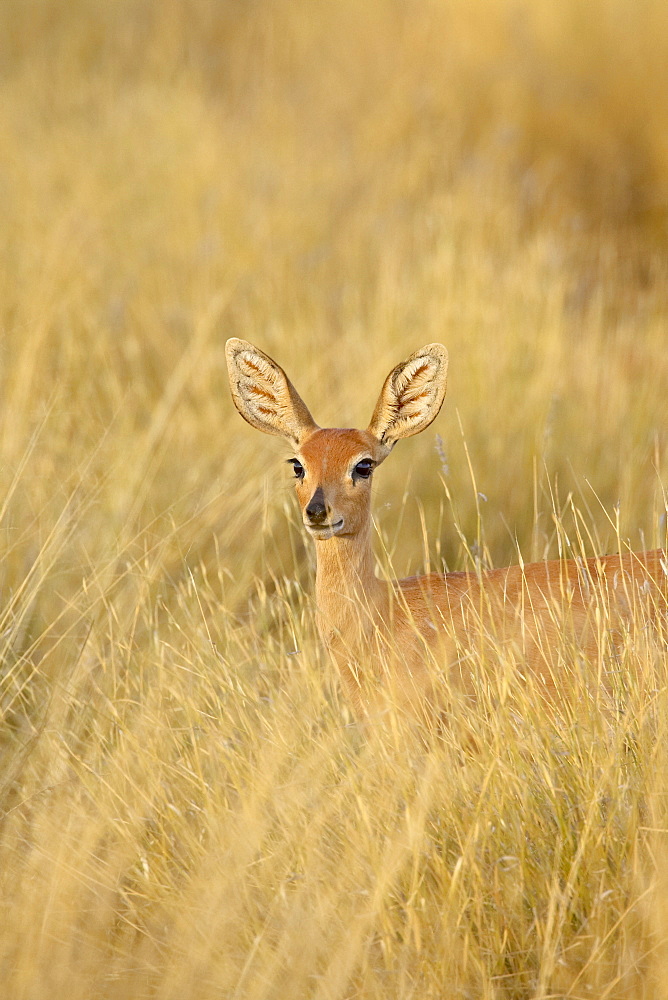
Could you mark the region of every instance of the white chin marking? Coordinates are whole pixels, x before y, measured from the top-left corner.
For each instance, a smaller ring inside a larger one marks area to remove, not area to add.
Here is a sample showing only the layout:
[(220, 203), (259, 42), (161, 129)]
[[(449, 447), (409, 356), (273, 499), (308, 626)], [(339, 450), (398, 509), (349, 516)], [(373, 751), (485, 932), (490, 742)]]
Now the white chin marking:
[(339, 520), (330, 525), (317, 526), (305, 524), (306, 529), (313, 538), (317, 540), (324, 540), (332, 537), (340, 533), (344, 526), (344, 519)]

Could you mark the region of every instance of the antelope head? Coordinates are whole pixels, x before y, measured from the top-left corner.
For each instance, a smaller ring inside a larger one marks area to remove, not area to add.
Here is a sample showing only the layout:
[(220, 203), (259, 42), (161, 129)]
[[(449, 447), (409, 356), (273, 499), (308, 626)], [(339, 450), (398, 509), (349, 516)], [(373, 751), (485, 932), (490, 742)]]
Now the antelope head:
[(385, 381), (369, 425), (365, 430), (319, 427), (282, 368), (268, 356), (248, 342), (234, 338), (226, 343), (226, 356), (233, 400), (241, 416), (258, 430), (283, 437), (290, 445), (294, 455), (288, 460), (294, 469), (296, 492), (305, 528), (317, 542), (337, 536), (353, 537), (369, 530), (371, 522), (371, 485), (374, 471), (389, 454), (397, 440), (414, 435), (425, 429), (437, 416), (445, 396), (448, 360), (446, 348), (439, 344), (430, 344), (417, 351), (391, 371)]

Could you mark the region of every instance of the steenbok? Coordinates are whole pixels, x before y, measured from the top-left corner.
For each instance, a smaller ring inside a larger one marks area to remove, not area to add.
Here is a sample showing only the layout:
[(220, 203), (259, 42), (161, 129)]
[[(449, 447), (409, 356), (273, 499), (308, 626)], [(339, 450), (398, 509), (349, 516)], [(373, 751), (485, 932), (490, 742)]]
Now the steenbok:
[(517, 663), (519, 678), (527, 667), (553, 695), (559, 690), (559, 665), (564, 663), (565, 639), (576, 664), (592, 663), (597, 683), (606, 684), (605, 674), (616, 664), (633, 623), (665, 620), (668, 567), (665, 551), (632, 552), (588, 559), (546, 561), (487, 571), (435, 573), (398, 580), (378, 579), (372, 550), (371, 485), (374, 473), (399, 439), (417, 434), (429, 426), (439, 412), (445, 396), (448, 356), (442, 344), (428, 344), (395, 367), (386, 379), (367, 430), (320, 428), (281, 367), (251, 343), (235, 338), (227, 341), (226, 354), (233, 400), (240, 414), (256, 429), (284, 438), (292, 448), (296, 491), (305, 528), (316, 543), (316, 602), (319, 633), (335, 659), (347, 695), (359, 713), (388, 697), (397, 704), (416, 709), (441, 704), (449, 684), (472, 690), (471, 664), (502, 649)]

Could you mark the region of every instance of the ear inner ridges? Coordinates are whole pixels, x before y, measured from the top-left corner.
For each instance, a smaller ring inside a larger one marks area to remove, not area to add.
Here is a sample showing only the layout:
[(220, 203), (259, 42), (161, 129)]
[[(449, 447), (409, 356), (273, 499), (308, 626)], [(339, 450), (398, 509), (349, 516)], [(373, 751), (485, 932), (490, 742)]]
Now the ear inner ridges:
[(297, 445), (303, 436), (317, 427), (308, 409), (281, 367), (268, 356), (248, 342), (233, 337), (226, 343), (226, 355), (231, 389), (234, 402), (241, 415), (254, 427), (264, 432), (287, 438), (293, 445)]
[(390, 447), (399, 439), (418, 433), (429, 425), (440, 410), (445, 393), (447, 373), (447, 352), (441, 344), (431, 344), (414, 353), (405, 361), (395, 367), (387, 378), (375, 409), (369, 429), (382, 443)]

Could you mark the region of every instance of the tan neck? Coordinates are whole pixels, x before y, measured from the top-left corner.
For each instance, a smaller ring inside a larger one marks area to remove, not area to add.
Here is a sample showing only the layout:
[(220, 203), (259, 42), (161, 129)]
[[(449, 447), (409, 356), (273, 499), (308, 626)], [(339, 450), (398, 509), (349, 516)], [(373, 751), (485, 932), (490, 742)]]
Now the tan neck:
[(316, 598), (319, 626), (324, 638), (330, 642), (338, 639), (347, 644), (354, 644), (383, 611), (383, 602), (386, 597), (387, 586), (375, 577), (375, 563), (371, 542), (371, 526), (356, 536), (336, 536), (316, 543)]

